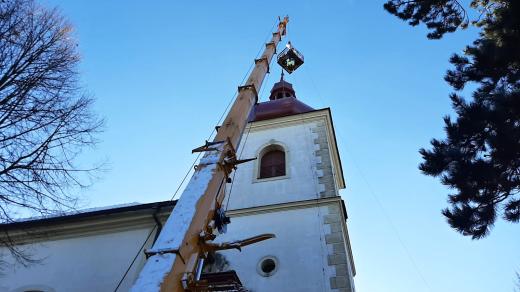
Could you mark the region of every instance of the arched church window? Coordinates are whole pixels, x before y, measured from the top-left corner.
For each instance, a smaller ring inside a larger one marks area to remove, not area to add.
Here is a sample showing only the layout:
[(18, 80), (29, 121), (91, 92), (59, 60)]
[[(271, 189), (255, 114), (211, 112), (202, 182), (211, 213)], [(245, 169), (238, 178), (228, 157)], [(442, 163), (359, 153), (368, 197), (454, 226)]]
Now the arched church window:
[(259, 179), (268, 178), (282, 176), (286, 176), (285, 153), (283, 148), (277, 145), (272, 145), (265, 149), (265, 152), (261, 156), (260, 163)]

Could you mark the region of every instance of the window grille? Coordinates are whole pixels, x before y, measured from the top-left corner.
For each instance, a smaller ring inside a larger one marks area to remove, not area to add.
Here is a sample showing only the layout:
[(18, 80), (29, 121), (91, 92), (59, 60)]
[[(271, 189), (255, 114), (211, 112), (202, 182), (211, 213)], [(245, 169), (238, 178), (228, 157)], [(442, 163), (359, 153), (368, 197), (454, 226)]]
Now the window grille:
[(285, 152), (280, 150), (271, 150), (263, 155), (261, 158), (260, 167), (260, 174), (259, 178), (268, 178), (280, 176), (284, 176), (286, 174), (285, 157)]

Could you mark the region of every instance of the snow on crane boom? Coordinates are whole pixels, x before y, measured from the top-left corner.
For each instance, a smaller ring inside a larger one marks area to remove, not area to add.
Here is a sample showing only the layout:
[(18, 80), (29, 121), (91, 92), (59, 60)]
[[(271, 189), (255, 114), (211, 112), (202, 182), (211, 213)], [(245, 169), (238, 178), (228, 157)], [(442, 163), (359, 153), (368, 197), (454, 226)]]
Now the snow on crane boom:
[(217, 134), (213, 142), (207, 142), (204, 146), (194, 149), (194, 152), (206, 152), (196, 168), (194, 173), (163, 228), (151, 250), (146, 251), (148, 259), (137, 280), (131, 290), (135, 292), (168, 291), (195, 291), (202, 268), (204, 255), (208, 252), (221, 249), (237, 248), (266, 239), (274, 237), (274, 235), (266, 234), (236, 242), (224, 244), (216, 244), (209, 242), (215, 238), (212, 232), (214, 228), (212, 221), (215, 213), (220, 207), (224, 196), (222, 185), (228, 181), (231, 173), (239, 163), (246, 162), (237, 159), (235, 150), (239, 143), (247, 123), (248, 116), (252, 108), (258, 99), (258, 93), (264, 79), (269, 70), (269, 65), (276, 51), (276, 47), (286, 33), (286, 26), (289, 20), (287, 16), (279, 22), (277, 31), (273, 33), (271, 41), (266, 44), (264, 51), (260, 58), (255, 60), (255, 66), (244, 85), (238, 88), (239, 93)]

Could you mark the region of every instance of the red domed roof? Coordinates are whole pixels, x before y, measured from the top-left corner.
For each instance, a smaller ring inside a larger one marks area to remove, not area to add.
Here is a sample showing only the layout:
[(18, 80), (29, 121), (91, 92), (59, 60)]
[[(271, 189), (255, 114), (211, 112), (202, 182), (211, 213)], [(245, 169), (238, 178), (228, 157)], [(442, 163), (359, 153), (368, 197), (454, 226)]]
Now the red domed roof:
[(291, 83), (284, 81), (282, 75), (282, 78), (279, 82), (275, 83), (272, 89), (271, 88), (271, 93), (269, 98), (270, 100), (274, 100), (286, 97), (296, 97), (295, 92)]
[(291, 83), (285, 81), (282, 74), (282, 77), (280, 81), (274, 84), (273, 88), (272, 88), (269, 101), (259, 103), (255, 105), (250, 114), (249, 118), (249, 122), (265, 120), (297, 114), (313, 111), (313, 108), (296, 99), (296, 95)]

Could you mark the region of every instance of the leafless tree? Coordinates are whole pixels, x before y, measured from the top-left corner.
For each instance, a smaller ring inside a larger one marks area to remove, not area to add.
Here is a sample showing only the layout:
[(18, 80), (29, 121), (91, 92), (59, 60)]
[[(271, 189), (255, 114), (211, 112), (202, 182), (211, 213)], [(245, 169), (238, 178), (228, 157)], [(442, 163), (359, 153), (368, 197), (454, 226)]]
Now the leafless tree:
[[(91, 183), (90, 179), (95, 167), (84, 169), (76, 165), (78, 156), (85, 147), (92, 146), (96, 143), (95, 134), (99, 132), (104, 122), (91, 112), (92, 98), (84, 94), (79, 85), (77, 66), (80, 60), (76, 44), (71, 34), (72, 28), (56, 9), (47, 9), (30, 0), (5, 0), (0, 2), (0, 223), (11, 223), (20, 214), (36, 214), (44, 216), (61, 210), (69, 210), (75, 207), (78, 199), (69, 191), (75, 187), (85, 187)], [(14, 246), (8, 234), (0, 235), (0, 245), (9, 247), (12, 255), (23, 263), (29, 263), (30, 259)]]
[(520, 292), (520, 273), (516, 272), (515, 290), (513, 291), (517, 292)]

